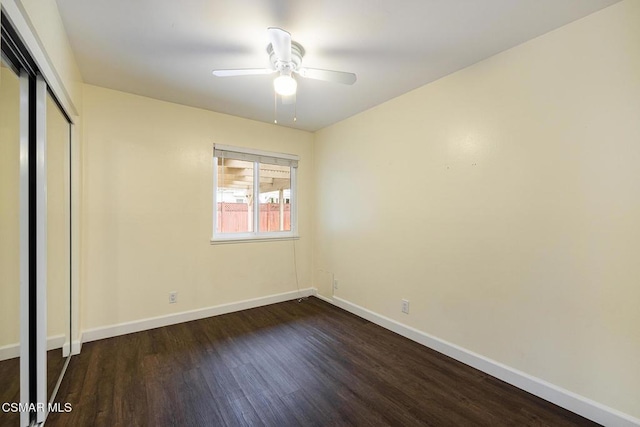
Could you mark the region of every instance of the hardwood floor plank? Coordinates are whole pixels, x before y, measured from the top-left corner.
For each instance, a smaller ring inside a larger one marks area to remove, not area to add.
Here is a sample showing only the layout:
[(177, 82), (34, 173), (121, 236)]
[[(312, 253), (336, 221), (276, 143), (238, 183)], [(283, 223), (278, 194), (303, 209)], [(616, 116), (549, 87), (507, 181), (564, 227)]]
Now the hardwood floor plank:
[(249, 401), (247, 397), (241, 397), (236, 399), (229, 401), (229, 405), (231, 409), (235, 414), (241, 425), (246, 426), (263, 426), (264, 424), (259, 415)]
[(84, 344), (81, 355), (73, 357), (56, 401), (73, 403), (73, 413), (51, 414), (47, 426), (142, 425), (165, 426), (314, 426), (466, 426), (507, 426), (591, 426), (596, 424), (436, 352), (315, 298), (299, 303), (292, 301)]
[[(0, 361), (0, 404), (7, 403), (20, 403), (20, 359), (16, 357), (11, 359)], [(59, 348), (53, 350), (49, 350), (46, 355), (47, 359), (47, 395), (51, 396), (66, 361), (62, 354), (62, 350)], [(0, 411), (0, 427), (12, 427), (19, 424), (20, 414), (17, 412), (8, 412)]]
[[(11, 359), (0, 361), (0, 404), (7, 403), (20, 402), (20, 359), (16, 357)], [(0, 411), (0, 427), (12, 427), (18, 425), (20, 421), (20, 414), (16, 412), (6, 412)]]
[(268, 392), (248, 395), (247, 398), (251, 405), (259, 416), (264, 425), (269, 426), (291, 426), (300, 425), (297, 421), (295, 417), (278, 396)]

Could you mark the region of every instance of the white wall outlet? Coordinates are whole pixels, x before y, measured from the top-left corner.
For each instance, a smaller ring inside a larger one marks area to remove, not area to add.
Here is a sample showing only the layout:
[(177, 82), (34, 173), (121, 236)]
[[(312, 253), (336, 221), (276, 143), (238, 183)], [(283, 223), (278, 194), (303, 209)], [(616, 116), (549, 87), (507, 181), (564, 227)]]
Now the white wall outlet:
[(173, 291), (169, 292), (169, 302), (170, 304), (177, 303), (177, 291)]
[(409, 314), (409, 300), (403, 299), (402, 300), (401, 309), (403, 313), (408, 314)]
[(337, 279), (333, 279), (333, 289), (336, 290), (338, 289), (338, 281)]

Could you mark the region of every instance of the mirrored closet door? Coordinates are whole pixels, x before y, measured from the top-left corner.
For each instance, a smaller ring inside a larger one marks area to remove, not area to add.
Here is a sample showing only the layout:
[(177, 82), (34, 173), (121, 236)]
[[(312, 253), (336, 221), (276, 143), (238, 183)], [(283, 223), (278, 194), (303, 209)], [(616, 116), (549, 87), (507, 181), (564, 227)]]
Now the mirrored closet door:
[(0, 426), (27, 426), (44, 422), (71, 355), (72, 332), (71, 303), (72, 281), (71, 145), (72, 123), (10, 21), (6, 17), (3, 4), (1, 21), (2, 63), (0, 70), (0, 402), (3, 406), (0, 412)]
[[(20, 180), (20, 80), (12, 65), (3, 56), (0, 68), (0, 403), (13, 402), (20, 402), (20, 232), (20, 213), (19, 202)], [(17, 412), (2, 412), (0, 425), (18, 425), (20, 416)]]
[(66, 359), (70, 354), (71, 339), (70, 322), (71, 262), (71, 233), (70, 184), (70, 124), (51, 95), (47, 92), (46, 99), (46, 181), (47, 203), (47, 285), (46, 293), (47, 313), (47, 397), (51, 399), (57, 382), (61, 375)]

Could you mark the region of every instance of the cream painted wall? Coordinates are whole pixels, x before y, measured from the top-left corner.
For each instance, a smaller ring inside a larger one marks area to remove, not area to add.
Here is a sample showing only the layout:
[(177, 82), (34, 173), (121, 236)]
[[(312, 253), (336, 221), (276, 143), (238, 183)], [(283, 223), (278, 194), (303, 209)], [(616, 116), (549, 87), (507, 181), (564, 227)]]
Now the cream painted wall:
[[(293, 257), (293, 241), (266, 242), (211, 245), (212, 223), (212, 151), (214, 142), (299, 155), (299, 230), (301, 238), (295, 242), (300, 289), (311, 285), (311, 193), (313, 172), (312, 149), (313, 134), (87, 85), (84, 89), (83, 138), (86, 149), (83, 201), (85, 240), (81, 324), (84, 330), (296, 290)], [(178, 291), (178, 304), (168, 304), (169, 291)]]
[[(301, 240), (297, 242), (301, 288), (312, 283), (309, 261), (311, 245), (310, 224), (315, 222), (314, 281), (327, 296), (332, 272), (340, 282), (339, 296), (638, 417), (638, 299), (634, 253), (638, 253), (638, 196), (635, 186), (638, 155), (638, 2), (626, 1), (317, 133), (314, 151), (310, 134), (83, 85), (53, 0), (20, 1), (76, 107), (92, 120), (82, 135), (89, 148), (83, 154), (82, 316), (83, 330), (294, 289), (287, 242), (210, 246), (210, 148), (213, 141), (301, 154)], [(411, 315), (399, 315), (399, 298), (411, 299)], [(179, 304), (168, 306), (167, 291), (179, 290)], [(391, 157), (389, 148), (408, 154)], [(319, 214), (312, 218), (311, 204)]]
[(11, 70), (2, 65), (0, 69), (0, 347), (19, 344), (19, 301), (20, 293), (19, 280), (19, 165), (19, 110), (20, 94), (19, 79)]
[[(640, 416), (640, 261), (640, 1), (627, 0), (318, 132), (314, 147), (316, 171), (314, 209), (314, 280), (323, 295), (331, 296), (331, 274), (340, 282), (336, 295), (361, 306), (636, 417)], [(410, 299), (411, 313), (405, 316), (400, 310), (401, 298)]]

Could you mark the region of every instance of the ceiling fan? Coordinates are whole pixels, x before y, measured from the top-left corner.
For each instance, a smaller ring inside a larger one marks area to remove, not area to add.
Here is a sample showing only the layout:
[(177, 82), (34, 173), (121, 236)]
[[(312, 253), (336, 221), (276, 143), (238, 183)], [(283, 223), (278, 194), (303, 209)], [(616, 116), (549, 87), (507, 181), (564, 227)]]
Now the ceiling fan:
[(350, 85), (354, 84), (357, 78), (355, 74), (346, 72), (301, 67), (302, 62), (305, 52), (304, 48), (298, 43), (291, 40), (291, 34), (283, 29), (270, 26), (267, 30), (270, 43), (267, 47), (267, 51), (272, 67), (263, 69), (230, 69), (214, 70), (213, 75), (220, 77), (260, 75), (279, 73), (278, 77), (274, 79), (274, 91), (281, 96), (290, 96), (295, 94), (297, 89), (297, 83), (292, 74), (296, 74), (302, 77), (307, 78)]

